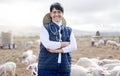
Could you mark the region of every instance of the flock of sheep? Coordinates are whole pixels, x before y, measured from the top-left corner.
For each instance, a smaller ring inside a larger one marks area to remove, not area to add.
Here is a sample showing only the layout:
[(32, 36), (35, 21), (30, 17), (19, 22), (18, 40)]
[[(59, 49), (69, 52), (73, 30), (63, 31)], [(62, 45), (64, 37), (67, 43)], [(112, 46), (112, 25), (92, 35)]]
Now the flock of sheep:
[[(116, 59), (108, 59), (92, 58), (82, 57), (74, 64), (72, 64), (71, 69), (71, 76), (120, 76), (120, 60)], [(21, 61), (19, 62), (27, 67), (25, 67), (30, 73), (31, 71), (31, 76), (37, 76), (38, 65), (37, 60), (37, 56), (33, 54), (33, 51), (32, 50), (28, 50), (24, 52), (21, 54), (22, 55), (18, 57), (18, 60)], [(17, 76), (16, 71), (17, 66), (15, 62), (7, 62), (1, 65), (0, 66), (0, 76), (3, 76), (4, 73), (4, 76), (6, 76), (7, 72), (10, 72), (11, 74), (11, 76)], [(97, 42), (93, 39), (92, 40), (93, 43), (94, 41), (93, 45), (97, 47), (101, 47), (99, 46), (106, 44), (107, 47), (113, 47), (115, 46), (116, 48), (120, 47), (120, 44), (115, 41), (109, 40), (106, 41), (102, 39), (98, 40)], [(32, 44), (32, 42), (29, 42), (29, 44)]]
[(120, 60), (116, 59), (107, 59), (93, 58), (92, 58), (83, 57), (79, 59), (76, 64), (73, 64), (71, 68), (71, 76), (120, 76)]
[[(108, 59), (92, 58), (82, 57), (74, 64), (72, 64), (71, 69), (71, 76), (120, 76), (120, 60), (116, 59)], [(26, 66), (26, 70), (30, 71), (31, 72), (31, 76), (37, 76), (38, 63), (37, 62), (37, 57), (34, 55), (32, 50), (26, 50), (28, 51), (23, 52), (21, 56), (19, 58), (19, 62), (20, 60), (21, 64), (25, 64)], [(3, 74), (5, 75), (3, 76), (6, 76), (6, 73), (9, 72), (11, 73), (11, 76), (17, 76), (16, 71), (16, 63), (14, 62), (7, 62), (7, 63), (0, 65), (0, 76)]]
[(105, 46), (108, 47), (115, 49), (113, 48), (119, 49), (120, 47), (120, 43), (116, 42), (118, 41), (111, 40), (107, 40), (101, 39), (95, 40), (93, 37), (91, 40), (92, 46), (99, 47)]
[[(23, 53), (19, 58), (18, 56), (18, 59), (21, 63), (22, 64), (26, 65), (26, 70), (31, 71), (31, 75), (33, 76), (37, 76), (37, 64), (38, 66), (37, 60), (37, 56), (34, 55), (32, 50), (28, 50), (24, 52)], [(0, 66), (0, 76), (2, 76), (4, 73), (4, 76), (6, 76), (6, 73), (9, 72), (11, 73), (11, 76), (17, 76), (16, 71), (16, 63), (14, 62), (7, 62), (1, 65)]]

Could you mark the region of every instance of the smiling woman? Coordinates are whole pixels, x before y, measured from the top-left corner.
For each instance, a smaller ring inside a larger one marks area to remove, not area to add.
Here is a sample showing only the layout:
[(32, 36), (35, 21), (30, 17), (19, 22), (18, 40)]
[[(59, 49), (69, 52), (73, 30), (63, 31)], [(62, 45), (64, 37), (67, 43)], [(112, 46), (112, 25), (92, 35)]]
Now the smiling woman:
[(44, 26), (41, 27), (40, 32), (40, 42), (41, 40), (40, 46), (40, 50), (38, 62), (38, 76), (70, 76), (71, 64), (71, 55), (70, 53), (75, 50), (77, 50), (77, 47), (75, 37), (74, 37), (72, 29), (69, 27), (67, 27), (63, 20), (64, 20), (63, 16), (64, 10), (60, 3), (53, 3), (50, 7), (50, 13), (46, 15), (48, 16), (42, 20), (44, 20), (48, 18), (48, 22), (50, 23), (43, 23)]

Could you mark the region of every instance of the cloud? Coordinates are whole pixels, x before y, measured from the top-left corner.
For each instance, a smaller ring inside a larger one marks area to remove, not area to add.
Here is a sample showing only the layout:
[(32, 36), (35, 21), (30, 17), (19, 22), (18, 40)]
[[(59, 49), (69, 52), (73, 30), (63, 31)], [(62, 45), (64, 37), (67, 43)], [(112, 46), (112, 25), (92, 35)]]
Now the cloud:
[[(66, 0), (47, 0), (49, 1), (43, 0), (0, 0), (0, 11), (1, 9), (0, 16), (0, 26), (5, 26), (4, 28), (6, 28), (8, 26), (9, 29), (13, 30), (12, 27), (17, 29), (13, 31), (19, 31), (19, 32), (24, 29), (25, 31), (27, 28), (28, 32), (30, 30), (35, 30), (28, 27), (38, 27), (42, 26), (42, 20), (45, 14), (49, 12), (49, 8), (52, 3), (55, 2), (60, 2), (63, 6), (65, 10), (64, 16), (67, 21), (68, 26), (72, 27), (74, 29), (89, 31), (101, 30), (102, 31), (120, 31), (119, 29), (120, 27), (120, 21), (119, 23), (120, 17), (120, 10), (119, 12), (120, 6), (120, 0), (70, 0), (72, 1)], [(2, 30), (3, 28), (3, 27), (1, 28)]]

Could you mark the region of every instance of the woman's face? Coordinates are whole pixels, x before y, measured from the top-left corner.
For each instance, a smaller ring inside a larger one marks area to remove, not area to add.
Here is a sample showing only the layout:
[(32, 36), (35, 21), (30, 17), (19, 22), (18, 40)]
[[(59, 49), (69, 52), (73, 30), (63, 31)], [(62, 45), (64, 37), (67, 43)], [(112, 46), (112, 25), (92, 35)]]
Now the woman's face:
[(54, 8), (53, 9), (51, 13), (50, 12), (52, 20), (58, 23), (62, 20), (63, 16), (63, 12)]

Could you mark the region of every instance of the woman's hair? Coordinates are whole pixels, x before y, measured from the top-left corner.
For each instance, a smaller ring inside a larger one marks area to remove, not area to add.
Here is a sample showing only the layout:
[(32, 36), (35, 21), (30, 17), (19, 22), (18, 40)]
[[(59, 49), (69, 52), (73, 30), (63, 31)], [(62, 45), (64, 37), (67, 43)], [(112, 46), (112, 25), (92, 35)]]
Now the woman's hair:
[(50, 7), (50, 12), (52, 12), (53, 8), (54, 8), (61, 11), (62, 12), (64, 12), (64, 9), (60, 3), (56, 2), (57, 3), (53, 3)]

